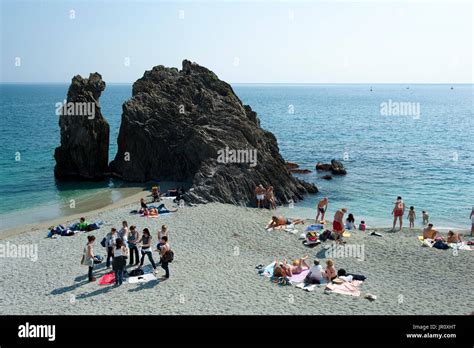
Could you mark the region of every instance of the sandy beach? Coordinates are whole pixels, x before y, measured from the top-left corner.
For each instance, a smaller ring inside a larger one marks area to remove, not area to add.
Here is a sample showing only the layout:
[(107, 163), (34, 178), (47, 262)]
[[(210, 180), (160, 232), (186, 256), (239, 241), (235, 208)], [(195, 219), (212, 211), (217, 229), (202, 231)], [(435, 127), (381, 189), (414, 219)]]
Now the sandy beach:
[[(473, 251), (440, 250), (422, 247), (417, 238), (419, 230), (392, 233), (380, 230), (384, 237), (370, 236), (372, 230), (364, 232), (356, 231), (346, 240), (348, 245), (355, 244), (363, 247), (363, 259), (348, 257), (334, 258), (336, 268), (364, 275), (368, 278), (361, 286), (362, 296), (358, 297), (324, 293), (324, 286), (310, 293), (292, 286), (279, 286), (257, 274), (255, 267), (260, 264), (267, 265), (275, 259), (292, 259), (308, 255), (310, 263), (315, 257), (323, 262), (326, 256), (323, 244), (311, 249), (304, 246), (298, 237), (305, 227), (298, 224), (299, 233), (293, 234), (283, 231), (267, 231), (263, 228), (273, 213), (268, 211), (216, 203), (183, 208), (174, 213), (154, 218), (147, 218), (130, 214), (143, 194), (138, 193), (107, 207), (90, 212), (86, 216), (89, 221), (102, 220), (106, 223), (98, 230), (89, 233), (97, 237), (94, 249), (95, 253), (105, 256), (105, 250), (99, 242), (112, 226), (119, 227), (122, 220), (126, 220), (140, 230), (148, 226), (156, 243), (156, 233), (162, 224), (168, 224), (170, 231), (170, 244), (175, 253), (175, 261), (170, 264), (171, 278), (165, 281), (153, 281), (141, 284), (124, 284), (118, 288), (87, 282), (87, 268), (79, 265), (87, 234), (83, 233), (74, 236), (55, 239), (46, 238), (48, 223), (16, 229), (4, 236), (0, 244), (37, 245), (38, 259), (5, 257), (0, 270), (0, 306), (2, 314), (68, 314), (190, 314), (228, 314), (319, 314), (442, 315), (467, 315), (473, 311), (472, 275)], [(105, 262), (95, 267), (96, 279), (106, 273)], [(76, 220), (79, 216), (69, 216), (60, 222), (64, 224)], [(378, 298), (372, 302), (362, 297), (368, 292)], [(128, 305), (117, 305), (117, 299), (123, 299)], [(159, 267), (159, 277), (165, 272)]]

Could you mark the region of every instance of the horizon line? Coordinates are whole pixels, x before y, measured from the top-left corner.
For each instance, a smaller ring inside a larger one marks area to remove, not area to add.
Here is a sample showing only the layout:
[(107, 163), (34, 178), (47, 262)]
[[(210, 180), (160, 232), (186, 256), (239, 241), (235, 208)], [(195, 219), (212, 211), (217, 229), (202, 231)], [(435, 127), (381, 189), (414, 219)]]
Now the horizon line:
[[(227, 82), (228, 84), (233, 85), (474, 85), (474, 82), (458, 82), (454, 83), (446, 82), (373, 82), (375, 83), (367, 82)], [(0, 85), (14, 84), (23, 85), (45, 85), (49, 84), (51, 85), (55, 84), (57, 85), (68, 84), (72, 83), (70, 81), (60, 82), (9, 82), (11, 81), (4, 82), (0, 81)], [(136, 82), (109, 82), (105, 81), (106, 84), (113, 85), (131, 85)]]

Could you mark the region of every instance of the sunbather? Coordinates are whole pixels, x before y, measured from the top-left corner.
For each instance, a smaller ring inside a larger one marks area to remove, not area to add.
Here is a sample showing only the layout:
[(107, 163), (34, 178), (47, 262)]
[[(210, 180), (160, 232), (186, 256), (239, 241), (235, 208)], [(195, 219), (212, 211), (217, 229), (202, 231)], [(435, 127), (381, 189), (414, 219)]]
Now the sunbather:
[(329, 282), (336, 278), (337, 276), (337, 272), (334, 266), (334, 263), (332, 259), (328, 259), (326, 262), (326, 268), (322, 274), (328, 281)]
[(304, 283), (309, 284), (320, 284), (323, 270), (322, 271), (322, 266), (320, 265), (319, 260), (314, 260), (314, 264), (310, 269), (304, 281)]
[(448, 233), (447, 240), (445, 240), (449, 243), (461, 243), (462, 241), (459, 233), (456, 233), (451, 230)]
[(439, 235), (438, 231), (434, 229), (433, 228), (433, 224), (429, 223), (427, 227), (423, 229), (423, 238), (426, 239), (436, 239)]
[(277, 262), (279, 261), (274, 261), (277, 266), (274, 268), (281, 267), (286, 275), (286, 276), (290, 277), (295, 274), (299, 274), (306, 269), (309, 269), (309, 265), (307, 264), (305, 260), (306, 260), (308, 256), (304, 257), (293, 261), (292, 264), (288, 264), (286, 259), (281, 263)]
[(300, 219), (294, 219), (286, 218), (282, 216), (272, 216), (272, 221), (271, 219), (266, 227), (266, 229), (271, 228), (294, 224), (294, 225), (299, 224), (304, 224), (304, 220)]

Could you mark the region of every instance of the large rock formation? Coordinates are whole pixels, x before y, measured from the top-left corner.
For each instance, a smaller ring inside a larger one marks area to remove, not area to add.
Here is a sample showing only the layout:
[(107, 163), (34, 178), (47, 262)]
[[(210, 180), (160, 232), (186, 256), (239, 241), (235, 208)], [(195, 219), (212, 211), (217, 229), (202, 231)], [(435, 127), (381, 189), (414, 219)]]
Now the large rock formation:
[(108, 163), (109, 135), (109, 124), (102, 115), (99, 100), (100, 96), (106, 85), (99, 73), (91, 73), (87, 80), (78, 75), (74, 77), (68, 91), (66, 104), (57, 107), (61, 138), (61, 145), (55, 149), (56, 166), (54, 172), (57, 179), (66, 179), (71, 178), (93, 180), (98, 180), (109, 174)]
[(150, 71), (146, 71), (143, 77), (133, 84), (133, 97), (123, 105), (122, 119), (118, 141), (118, 153), (110, 165), (113, 174), (127, 181), (169, 180), (189, 182), (192, 186), (185, 196), (188, 201), (198, 203), (217, 201), (225, 203), (246, 204), (254, 201), (254, 189), (256, 185), (273, 186), (276, 198), (281, 203), (302, 199), (305, 193), (318, 191), (314, 185), (303, 182), (292, 176), (279, 152), (276, 139), (273, 134), (262, 129), (256, 113), (248, 106), (243, 104), (235, 94), (230, 85), (220, 80), (212, 71), (186, 60), (181, 70), (156, 66)]

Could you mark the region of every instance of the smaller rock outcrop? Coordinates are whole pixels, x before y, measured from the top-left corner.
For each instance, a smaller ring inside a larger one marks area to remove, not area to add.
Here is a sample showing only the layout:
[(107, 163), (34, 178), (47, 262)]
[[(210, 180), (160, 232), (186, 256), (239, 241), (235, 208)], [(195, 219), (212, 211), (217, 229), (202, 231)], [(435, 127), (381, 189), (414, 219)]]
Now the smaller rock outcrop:
[(332, 159), (330, 164), (320, 163), (322, 162), (317, 162), (316, 166), (316, 170), (319, 171), (330, 171), (334, 175), (344, 175), (348, 174), (344, 166), (340, 161), (333, 159)]
[(322, 179), (327, 180), (332, 180), (333, 179), (331, 175), (327, 174), (327, 175), (322, 176)]
[(61, 145), (55, 149), (54, 155), (56, 162), (54, 171), (56, 179), (73, 179), (100, 180), (109, 174), (108, 163), (109, 137), (109, 125), (106, 119), (102, 116), (99, 99), (106, 85), (99, 73), (91, 73), (88, 79), (78, 75), (73, 78), (67, 94), (67, 99), (65, 103), (58, 103), (56, 111), (59, 115)]

